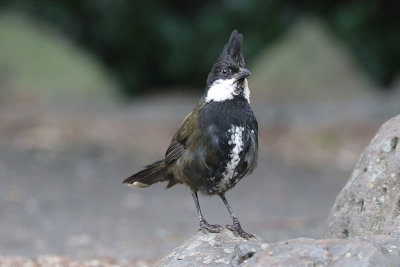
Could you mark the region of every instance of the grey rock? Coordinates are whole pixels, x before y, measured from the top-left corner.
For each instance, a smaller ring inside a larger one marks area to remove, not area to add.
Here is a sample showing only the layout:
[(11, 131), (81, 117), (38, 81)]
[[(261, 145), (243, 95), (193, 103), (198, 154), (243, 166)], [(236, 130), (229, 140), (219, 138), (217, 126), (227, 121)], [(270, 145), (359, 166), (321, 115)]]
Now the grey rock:
[(398, 238), (400, 234), (400, 152), (399, 144), (400, 132), (400, 115), (382, 125), (375, 136), (362, 154), (348, 182), (338, 196), (329, 216), (326, 228), (324, 232), (324, 237), (335, 237), (344, 238), (369, 235), (379, 235), (383, 234)]
[(245, 240), (234, 236), (230, 231), (227, 230), (218, 234), (200, 232), (171, 253), (161, 262), (160, 266), (289, 266), (338, 266), (342, 267), (351, 266), (400, 266), (400, 242), (396, 239), (381, 235), (348, 239), (329, 239), (319, 240), (304, 238), (293, 239), (282, 242), (270, 244), (264, 242), (259, 239)]
[(257, 238), (248, 240), (236, 236), (230, 231), (225, 229), (220, 233), (208, 233), (200, 232), (185, 242), (166, 257), (165, 257), (159, 266), (194, 266), (237, 265), (243, 262), (252, 256), (258, 251), (268, 246), (261, 239)]
[[(399, 248), (396, 240), (391, 239), (386, 241), (382, 241), (387, 237), (381, 236), (374, 236), (367, 240), (357, 238), (345, 240), (346, 239), (330, 239), (318, 240), (302, 238), (289, 240), (284, 242), (273, 244), (268, 248), (256, 254), (242, 265), (244, 266), (338, 266), (342, 267), (351, 266), (399, 266), (400, 259), (399, 254)], [(382, 242), (386, 244), (390, 243), (392, 248), (389, 250), (380, 245)]]
[(264, 248), (268, 247), (268, 243), (261, 244), (263, 245), (251, 243), (245, 241), (235, 245), (232, 257), (232, 259), (231, 263), (235, 265), (239, 265), (244, 262), (248, 259), (252, 257), (256, 252), (258, 252)]

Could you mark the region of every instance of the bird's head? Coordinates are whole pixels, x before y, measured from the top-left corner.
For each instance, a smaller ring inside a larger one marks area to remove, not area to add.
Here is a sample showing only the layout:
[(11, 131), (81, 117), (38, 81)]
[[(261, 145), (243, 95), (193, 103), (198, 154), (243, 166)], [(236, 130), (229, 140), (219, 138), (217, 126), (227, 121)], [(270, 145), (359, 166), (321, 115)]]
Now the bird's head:
[(245, 63), (244, 58), (241, 52), (241, 45), (244, 37), (235, 30), (232, 33), (228, 42), (224, 47), (222, 52), (217, 62), (213, 66), (208, 76), (205, 97), (206, 102), (214, 101), (219, 102), (232, 99), (236, 96), (243, 97), (249, 101), (249, 97), (250, 93), (246, 77), (247, 77), (251, 74), (249, 70), (245, 68)]

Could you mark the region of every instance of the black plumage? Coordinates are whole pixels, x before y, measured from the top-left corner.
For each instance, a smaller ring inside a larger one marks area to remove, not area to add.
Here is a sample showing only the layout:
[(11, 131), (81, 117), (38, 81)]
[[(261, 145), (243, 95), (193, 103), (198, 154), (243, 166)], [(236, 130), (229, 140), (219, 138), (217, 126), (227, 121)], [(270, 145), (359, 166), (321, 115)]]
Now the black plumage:
[(218, 232), (223, 228), (218, 225), (211, 225), (206, 222), (202, 215), (197, 195), (198, 191), (209, 195), (218, 194), (226, 206), (233, 220), (233, 225), (228, 226), (234, 233), (248, 239), (253, 236), (243, 231), (237, 218), (233, 213), (225, 197), (224, 193), (237, 184), (243, 177), (252, 172), (256, 165), (258, 145), (258, 125), (250, 106), (247, 78), (251, 73), (245, 68), (245, 61), (240, 49), (242, 44), (242, 35), (236, 31), (233, 31), (218, 60), (213, 66), (207, 80), (207, 84), (205, 93), (192, 112), (184, 120), (180, 128), (174, 136), (163, 160), (158, 161), (148, 166), (144, 169), (128, 178), (123, 182), (134, 187), (146, 187), (157, 182), (168, 181), (167, 188), (179, 183), (185, 184), (190, 187), (200, 220), (200, 228), (213, 232)]

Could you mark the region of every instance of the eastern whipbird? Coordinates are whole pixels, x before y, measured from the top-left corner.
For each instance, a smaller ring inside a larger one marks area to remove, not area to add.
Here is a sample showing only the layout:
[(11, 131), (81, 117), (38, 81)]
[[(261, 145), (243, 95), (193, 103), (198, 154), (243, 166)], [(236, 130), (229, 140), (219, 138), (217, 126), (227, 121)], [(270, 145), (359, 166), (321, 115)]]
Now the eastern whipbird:
[(233, 221), (232, 225), (226, 226), (235, 234), (247, 239), (254, 236), (245, 232), (242, 228), (225, 197), (225, 192), (235, 186), (243, 177), (252, 172), (256, 165), (258, 148), (258, 125), (255, 117), (250, 107), (250, 93), (247, 78), (251, 73), (245, 66), (244, 58), (241, 52), (241, 48), (243, 37), (234, 29), (218, 60), (213, 66), (208, 76), (205, 93), (193, 110), (184, 120), (181, 126), (174, 136), (165, 154), (165, 158), (145, 167), (146, 168), (124, 180), (124, 183), (136, 188), (147, 187), (154, 183), (164, 181), (168, 182), (167, 189), (177, 184), (185, 184), (190, 187), (199, 218), (200, 229), (215, 233), (223, 230), (221, 226), (208, 224), (201, 213), (197, 192), (199, 191), (207, 195), (219, 195), (228, 210)]

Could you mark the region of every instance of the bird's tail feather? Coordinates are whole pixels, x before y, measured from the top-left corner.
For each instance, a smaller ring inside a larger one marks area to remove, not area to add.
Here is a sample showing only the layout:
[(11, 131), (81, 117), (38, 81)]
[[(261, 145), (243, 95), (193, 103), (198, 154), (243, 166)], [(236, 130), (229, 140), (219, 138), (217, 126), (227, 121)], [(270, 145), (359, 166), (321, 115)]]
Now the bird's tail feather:
[(147, 166), (142, 170), (134, 174), (123, 181), (124, 184), (127, 184), (131, 186), (136, 188), (140, 188), (149, 186), (154, 183), (155, 183), (167, 180), (164, 176), (167, 167), (164, 161), (160, 160), (161, 161), (154, 162), (154, 163)]

